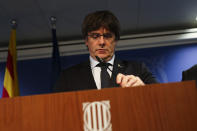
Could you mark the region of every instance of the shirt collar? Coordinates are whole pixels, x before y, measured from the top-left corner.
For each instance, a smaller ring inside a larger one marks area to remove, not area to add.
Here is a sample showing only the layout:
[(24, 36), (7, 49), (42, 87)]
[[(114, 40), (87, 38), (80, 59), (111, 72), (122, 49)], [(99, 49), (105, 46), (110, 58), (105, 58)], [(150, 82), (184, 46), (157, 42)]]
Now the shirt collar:
[[(91, 69), (95, 67), (96, 67), (96, 66), (99, 62), (94, 59), (90, 56), (89, 57), (90, 61)], [(108, 63), (110, 63), (113, 67), (115, 56), (116, 55), (113, 55), (112, 59), (107, 62)]]

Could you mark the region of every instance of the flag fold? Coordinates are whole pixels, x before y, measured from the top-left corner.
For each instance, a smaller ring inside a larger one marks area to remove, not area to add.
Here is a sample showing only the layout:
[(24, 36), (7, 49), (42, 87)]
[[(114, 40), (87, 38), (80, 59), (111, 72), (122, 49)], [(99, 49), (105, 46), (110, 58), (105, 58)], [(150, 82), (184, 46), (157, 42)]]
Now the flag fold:
[(16, 42), (16, 29), (12, 29), (11, 32), (10, 40), (9, 42), (8, 53), (6, 66), (4, 80), (3, 88), (3, 92), (2, 97), (10, 97), (19, 96), (18, 78), (17, 73), (17, 59)]

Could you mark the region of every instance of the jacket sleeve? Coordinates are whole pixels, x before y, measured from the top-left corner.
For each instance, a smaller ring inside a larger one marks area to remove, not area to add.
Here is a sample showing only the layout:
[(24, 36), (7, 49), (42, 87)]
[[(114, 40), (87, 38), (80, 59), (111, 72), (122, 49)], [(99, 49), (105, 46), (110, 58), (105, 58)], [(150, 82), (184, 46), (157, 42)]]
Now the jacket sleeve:
[(68, 78), (67, 80), (68, 76), (67, 73), (64, 71), (63, 70), (60, 74), (59, 78), (56, 83), (55, 86), (54, 86), (52, 91), (55, 92), (62, 92), (70, 90), (68, 88)]
[(142, 64), (141, 62), (141, 70), (140, 77), (145, 84), (147, 84), (158, 83), (158, 82), (155, 77), (148, 69), (143, 62)]

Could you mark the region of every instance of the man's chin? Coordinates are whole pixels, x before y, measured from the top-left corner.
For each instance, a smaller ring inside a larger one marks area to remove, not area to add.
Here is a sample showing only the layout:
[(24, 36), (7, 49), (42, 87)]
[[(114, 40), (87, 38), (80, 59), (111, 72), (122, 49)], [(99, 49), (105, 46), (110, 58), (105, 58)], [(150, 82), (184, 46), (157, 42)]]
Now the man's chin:
[(111, 59), (109, 55), (97, 55), (97, 56), (105, 61), (107, 61)]
[(106, 59), (108, 56), (102, 54), (98, 54), (97, 56), (102, 59)]

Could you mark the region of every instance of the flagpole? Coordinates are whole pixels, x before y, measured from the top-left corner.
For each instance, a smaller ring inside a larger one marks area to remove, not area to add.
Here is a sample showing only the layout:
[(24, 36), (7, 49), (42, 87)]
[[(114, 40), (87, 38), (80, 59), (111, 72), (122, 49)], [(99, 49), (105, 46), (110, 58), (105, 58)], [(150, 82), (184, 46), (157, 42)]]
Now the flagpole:
[(19, 96), (18, 78), (17, 71), (17, 59), (16, 42), (16, 33), (17, 23), (15, 19), (12, 19), (10, 22), (12, 28), (11, 31), (9, 43), (8, 49), (8, 53), (5, 72), (4, 78), (3, 91), (2, 97), (12, 97)]
[(52, 36), (52, 43), (53, 41), (52, 49), (53, 47), (52, 52), (52, 58), (51, 73), (51, 91), (52, 91), (54, 86), (55, 86), (56, 81), (57, 81), (60, 74), (61, 68), (60, 56), (59, 51), (58, 42), (56, 34), (56, 26), (57, 18), (53, 16), (51, 16), (50, 19), (51, 26)]
[(17, 23), (16, 19), (11, 19), (10, 23), (12, 28), (12, 29), (16, 29), (17, 27)]
[(57, 19), (55, 16), (51, 16), (50, 19), (51, 27), (52, 29), (56, 29), (56, 25)]

